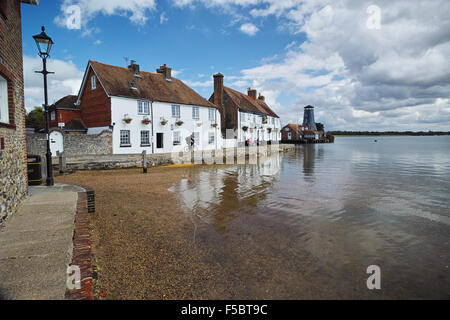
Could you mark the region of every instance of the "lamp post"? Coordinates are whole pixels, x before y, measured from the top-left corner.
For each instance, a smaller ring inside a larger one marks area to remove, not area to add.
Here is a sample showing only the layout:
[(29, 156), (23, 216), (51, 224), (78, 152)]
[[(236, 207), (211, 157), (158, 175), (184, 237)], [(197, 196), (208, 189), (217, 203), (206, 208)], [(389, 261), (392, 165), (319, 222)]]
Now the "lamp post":
[(49, 57), (51, 48), (54, 43), (50, 37), (45, 33), (45, 28), (46, 27), (42, 26), (42, 32), (39, 34), (33, 36), (37, 46), (39, 54), (43, 61), (43, 71), (37, 71), (35, 72), (43, 74), (44, 80), (44, 92), (45, 102), (44, 107), (45, 113), (45, 117), (47, 148), (46, 156), (47, 170), (47, 177), (46, 182), (47, 186), (53, 186), (54, 184), (53, 175), (52, 160), (50, 148), (49, 131), (49, 115), (48, 104), (47, 81), (47, 74), (53, 74), (54, 72), (47, 71), (46, 66), (47, 58)]

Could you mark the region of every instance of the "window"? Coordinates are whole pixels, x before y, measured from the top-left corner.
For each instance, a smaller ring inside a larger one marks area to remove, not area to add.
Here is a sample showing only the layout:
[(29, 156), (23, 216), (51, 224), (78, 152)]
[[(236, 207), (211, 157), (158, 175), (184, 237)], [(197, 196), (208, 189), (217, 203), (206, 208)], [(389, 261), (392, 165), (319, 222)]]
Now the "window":
[(51, 113), (51, 121), (55, 121), (56, 119), (56, 113), (57, 112), (53, 111)]
[(250, 112), (247, 116), (247, 120), (250, 121), (251, 120), (251, 116)]
[(95, 76), (91, 76), (91, 90), (95, 90), (96, 88), (96, 76), (94, 75)]
[(149, 113), (149, 102), (147, 101), (143, 101), (139, 100), (138, 103), (138, 114), (144, 114), (148, 115)]
[(142, 131), (141, 132), (141, 146), (150, 146), (150, 137), (149, 132), (148, 130), (144, 130)]
[(271, 118), (271, 122), (274, 126), (275, 122), (275, 118)]
[(4, 79), (1, 75), (0, 77), (0, 122), (7, 123), (9, 123), (9, 115), (8, 96), (8, 88), (6, 79)]
[(217, 120), (215, 118), (215, 110), (214, 108), (210, 108), (209, 111), (209, 120), (213, 121)]
[(195, 119), (199, 119), (199, 107), (193, 107), (192, 110), (192, 118)]
[(130, 130), (121, 130), (120, 133), (120, 146), (131, 146), (130, 139)]
[(208, 144), (214, 144), (215, 140), (215, 133), (211, 132), (209, 132), (208, 137)]
[(174, 131), (173, 134), (173, 144), (174, 146), (179, 145), (181, 144), (181, 140), (180, 133), (179, 131)]
[(180, 106), (178, 105), (172, 105), (172, 117), (175, 118), (180, 118)]

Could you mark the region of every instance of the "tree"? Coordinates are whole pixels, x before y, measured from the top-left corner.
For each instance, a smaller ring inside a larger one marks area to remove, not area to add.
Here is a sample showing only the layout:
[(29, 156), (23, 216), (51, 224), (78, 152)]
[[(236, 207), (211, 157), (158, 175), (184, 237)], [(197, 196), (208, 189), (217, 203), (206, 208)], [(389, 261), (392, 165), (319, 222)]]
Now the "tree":
[(35, 108), (26, 115), (26, 127), (29, 128), (34, 128), (36, 132), (44, 128), (45, 124), (45, 114), (42, 108), (43, 107), (36, 106)]
[(316, 123), (316, 127), (318, 131), (324, 131), (324, 125), (321, 123)]

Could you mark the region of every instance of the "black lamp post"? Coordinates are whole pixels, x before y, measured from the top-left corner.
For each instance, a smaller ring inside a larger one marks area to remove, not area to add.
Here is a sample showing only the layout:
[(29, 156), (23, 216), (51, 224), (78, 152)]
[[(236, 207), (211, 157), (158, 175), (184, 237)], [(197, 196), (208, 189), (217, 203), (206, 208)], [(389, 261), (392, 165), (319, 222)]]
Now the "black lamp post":
[(53, 74), (54, 72), (47, 71), (46, 66), (46, 61), (49, 56), (51, 48), (54, 43), (50, 37), (45, 33), (45, 28), (46, 27), (42, 26), (42, 33), (33, 36), (34, 39), (38, 48), (39, 54), (43, 61), (43, 70), (35, 72), (43, 74), (44, 80), (44, 92), (45, 102), (44, 106), (45, 112), (47, 150), (46, 154), (47, 172), (47, 177), (46, 182), (47, 186), (53, 186), (54, 184), (53, 175), (52, 160), (50, 148), (49, 131), (49, 115), (48, 104), (47, 81), (47, 74)]

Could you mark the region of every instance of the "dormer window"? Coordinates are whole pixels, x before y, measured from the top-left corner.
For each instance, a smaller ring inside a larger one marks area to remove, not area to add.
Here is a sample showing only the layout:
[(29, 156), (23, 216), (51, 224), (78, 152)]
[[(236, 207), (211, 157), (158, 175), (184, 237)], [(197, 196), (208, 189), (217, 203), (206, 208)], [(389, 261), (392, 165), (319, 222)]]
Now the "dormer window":
[(134, 82), (129, 82), (129, 85), (132, 90), (137, 90), (136, 83)]
[(92, 76), (91, 77), (91, 90), (95, 90), (96, 88), (96, 76), (94, 75)]

